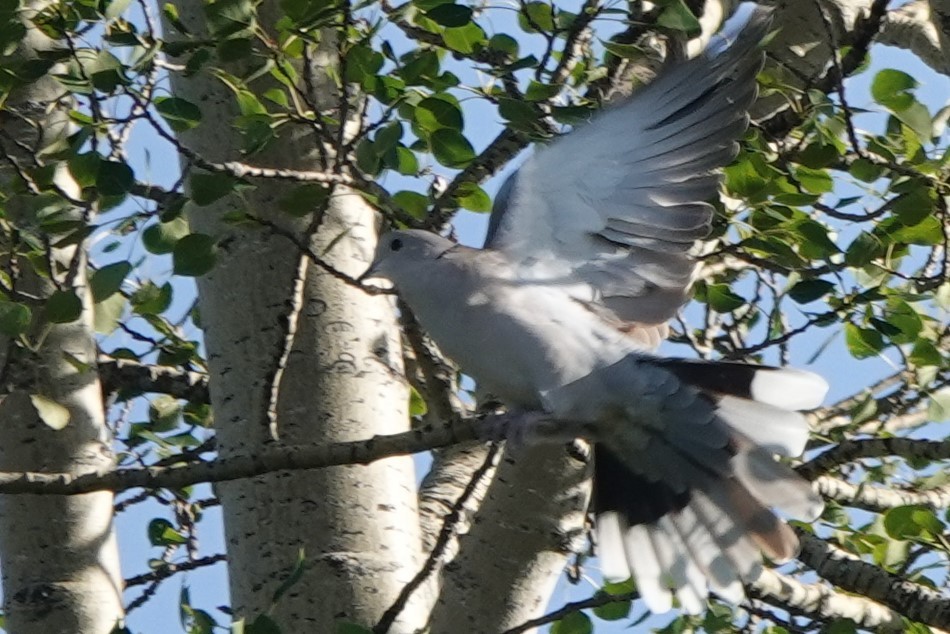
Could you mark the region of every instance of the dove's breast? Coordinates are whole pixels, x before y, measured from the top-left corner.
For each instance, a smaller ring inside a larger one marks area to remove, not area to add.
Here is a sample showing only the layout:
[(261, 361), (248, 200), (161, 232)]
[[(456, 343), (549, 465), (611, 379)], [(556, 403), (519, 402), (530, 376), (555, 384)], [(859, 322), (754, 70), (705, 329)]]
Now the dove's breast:
[(413, 302), (411, 297), (406, 297), (416, 316), (444, 352), (483, 387), (509, 405), (527, 408), (541, 407), (540, 394), (578, 379), (596, 368), (614, 363), (630, 352), (638, 351), (636, 344), (587, 309), (561, 286), (503, 280), (468, 279), (472, 274), (459, 277), (448, 275), (439, 293), (429, 293), (424, 301)]

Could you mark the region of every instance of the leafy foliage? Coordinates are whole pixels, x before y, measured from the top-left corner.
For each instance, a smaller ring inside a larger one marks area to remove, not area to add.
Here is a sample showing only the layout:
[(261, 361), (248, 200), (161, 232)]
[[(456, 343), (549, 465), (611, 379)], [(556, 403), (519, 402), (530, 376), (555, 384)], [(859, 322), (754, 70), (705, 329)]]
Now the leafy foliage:
[[(394, 226), (437, 227), (460, 208), (483, 214), (492, 208), (485, 181), (523, 148), (589, 118), (613, 89), (627, 81), (622, 68), (649, 58), (632, 27), (676, 37), (696, 35), (701, 25), (684, 0), (659, 1), (651, 14), (635, 16), (606, 3), (519, 2), (503, 28), (495, 26), (496, 9), (442, 0), (413, 0), (398, 6), (318, 0), (280, 0), (280, 19), (265, 25), (255, 0), (218, 0), (204, 4), (207, 31), (185, 22), (175, 2), (163, 3), (164, 35), (127, 0), (53, 0), (32, 19), (49, 44), (38, 58), (14, 55), (27, 33), (18, 2), (0, 9), (0, 51), (11, 58), (0, 69), (0, 115), (23, 119), (16, 91), (45, 82), (61, 93), (62, 124), (24, 157), (3, 136), (4, 186), (0, 195), (0, 332), (25, 353), (40, 346), (49, 325), (74, 323), (92, 310), (103, 362), (130, 361), (182, 373), (207, 371), (191, 278), (211, 275), (234, 236), (209, 235), (188, 222), (215, 217), (243, 236), (279, 227), (322, 232), (321, 220), (341, 181), (362, 194)], [(871, 106), (866, 112), (815, 88), (788, 83), (771, 65), (760, 76), (763, 96), (792, 105), (792, 126), (766, 118), (752, 127), (735, 162), (725, 172), (726, 205), (720, 205), (689, 317), (674, 330), (673, 341), (699, 355), (772, 362), (825, 363), (837, 373), (864, 377), (860, 387), (814, 414), (813, 449), (826, 449), (857, 433), (885, 437), (916, 432), (942, 436), (950, 416), (948, 244), (946, 114), (932, 115), (919, 98), (920, 81), (900, 69), (878, 69), (870, 82)], [(814, 530), (852, 555), (925, 586), (946, 584), (947, 516), (925, 501), (874, 508), (851, 499), (837, 499)], [(188, 463), (203, 455), (213, 440), (213, 415), (207, 401), (120, 387), (112, 413), (120, 466)], [(208, 123), (201, 104), (168, 92), (168, 72), (224, 86), (232, 101), (235, 155), (226, 161), (194, 154), (187, 141)], [(894, 456), (836, 467), (830, 477), (873, 487), (945, 494), (946, 483), (936, 459)], [(157, 570), (193, 545), (203, 503), (190, 491), (151, 492), (175, 513), (173, 518), (151, 518), (145, 534), (163, 554), (151, 563)], [(620, 600), (564, 615), (551, 626), (554, 634), (598, 632), (607, 621), (629, 622), (636, 602)], [(746, 626), (729, 608), (715, 601), (705, 618), (677, 618), (662, 631), (736, 632)], [(845, 631), (854, 625), (805, 614), (790, 624), (780, 604), (756, 613), (771, 633), (813, 627)], [(320, 146), (309, 174), (268, 167), (268, 161), (298, 137)], [(181, 161), (181, 176), (165, 187), (152, 182), (156, 170), (128, 140), (145, 133), (150, 157)], [(193, 607), (186, 587), (179, 598), (181, 627), (195, 634), (219, 627), (209, 613)], [(262, 179), (278, 179), (287, 186), (271, 210), (252, 209), (246, 197)], [(32, 400), (43, 422), (58, 430), (69, 424), (69, 410), (43, 395)], [(319, 87), (306, 69), (332, 32), (334, 56)], [(234, 624), (234, 632), (269, 634), (279, 629), (269, 615)], [(23, 275), (43, 279), (50, 290), (40, 298), (17, 290)], [(414, 388), (410, 412), (419, 418), (437, 410)], [(618, 36), (612, 22), (619, 17), (632, 29)], [(343, 622), (339, 632), (368, 631)], [(302, 560), (289, 579), (296, 581), (304, 568)], [(89, 286), (75, 283), (82, 268)], [(590, 45), (588, 27), (601, 38)]]

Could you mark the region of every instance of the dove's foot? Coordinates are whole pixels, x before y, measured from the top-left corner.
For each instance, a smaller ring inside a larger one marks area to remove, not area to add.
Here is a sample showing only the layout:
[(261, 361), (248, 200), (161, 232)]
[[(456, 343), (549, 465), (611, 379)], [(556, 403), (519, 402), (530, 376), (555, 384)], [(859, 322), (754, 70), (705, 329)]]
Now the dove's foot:
[(503, 441), (507, 442), (510, 449), (524, 448), (544, 444), (557, 444), (572, 441), (578, 434), (573, 425), (563, 424), (547, 413), (537, 411), (511, 410), (501, 414), (493, 414), (486, 417), (481, 421), (481, 427), (479, 435), (482, 440), (494, 442)]

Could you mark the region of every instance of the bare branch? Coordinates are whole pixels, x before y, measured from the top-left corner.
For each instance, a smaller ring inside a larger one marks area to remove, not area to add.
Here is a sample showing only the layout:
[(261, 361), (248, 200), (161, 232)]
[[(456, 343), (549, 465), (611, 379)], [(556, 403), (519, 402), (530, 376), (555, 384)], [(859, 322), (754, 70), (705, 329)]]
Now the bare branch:
[(194, 570), (203, 567), (209, 566), (227, 559), (225, 554), (217, 554), (178, 563), (167, 563), (152, 571), (131, 577), (125, 580), (125, 587), (128, 588), (166, 579), (180, 572)]
[(941, 441), (891, 437), (886, 438), (860, 439), (844, 441), (796, 468), (799, 474), (812, 481), (844, 464), (864, 458), (878, 458), (890, 456), (897, 456), (906, 459), (945, 460), (950, 459), (950, 441)]
[(944, 629), (950, 628), (950, 600), (934, 590), (899, 577), (863, 560), (804, 531), (798, 531), (802, 547), (799, 559), (825, 579), (848, 592), (856, 593), (883, 604), (912, 620)]
[(817, 491), (825, 497), (836, 501), (843, 505), (875, 512), (880, 512), (900, 506), (911, 505), (926, 505), (938, 510), (950, 506), (950, 487), (941, 487), (919, 491), (905, 490), (868, 484), (856, 485), (846, 481), (828, 476), (821, 476), (815, 480), (814, 485)]
[(121, 391), (125, 397), (150, 392), (165, 394), (195, 403), (209, 403), (208, 384), (208, 377), (202, 373), (186, 371), (170, 367), (148, 365), (128, 360), (99, 360), (98, 370), (104, 394)]
[(851, 619), (861, 627), (881, 632), (904, 632), (904, 623), (900, 613), (860, 596), (846, 595), (820, 584), (807, 584), (766, 567), (755, 582), (748, 587), (750, 596), (773, 604), (777, 603), (794, 613), (799, 614), (818, 620)]
[(579, 601), (568, 603), (556, 610), (534, 619), (525, 622), (513, 628), (505, 630), (502, 634), (522, 634), (540, 626), (558, 621), (572, 613), (617, 602), (636, 600), (640, 595), (634, 591), (616, 595), (604, 593), (599, 593), (590, 598)]
[(324, 468), (329, 466), (367, 464), (383, 458), (413, 453), (479, 439), (479, 423), (488, 422), (478, 418), (458, 420), (447, 426), (426, 425), (400, 434), (374, 436), (365, 440), (306, 446), (275, 446), (260, 455), (219, 458), (211, 462), (197, 462), (181, 465), (93, 472), (78, 476), (62, 473), (18, 472), (0, 473), (0, 494), (34, 494), (71, 495), (103, 490), (124, 491), (136, 487), (177, 489), (203, 482), (221, 482), (253, 477), (277, 471)]

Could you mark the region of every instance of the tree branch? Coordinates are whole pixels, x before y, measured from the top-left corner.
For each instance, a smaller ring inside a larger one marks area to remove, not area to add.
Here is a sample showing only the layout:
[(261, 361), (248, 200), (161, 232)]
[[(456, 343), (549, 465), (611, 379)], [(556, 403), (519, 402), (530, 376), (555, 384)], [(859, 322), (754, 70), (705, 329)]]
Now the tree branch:
[(772, 604), (778, 604), (792, 612), (812, 618), (830, 621), (841, 619), (852, 619), (858, 626), (880, 632), (904, 632), (904, 623), (900, 613), (863, 597), (841, 594), (822, 584), (805, 584), (796, 579), (779, 573), (772, 569), (765, 568), (756, 581), (747, 588), (750, 597)]
[(798, 530), (802, 548), (799, 559), (825, 579), (846, 591), (859, 594), (888, 606), (911, 620), (944, 629), (950, 627), (950, 600), (934, 590), (898, 577), (874, 565), (862, 561), (857, 557), (804, 531)]
[(98, 369), (103, 393), (121, 392), (123, 397), (135, 396), (149, 392), (165, 394), (195, 403), (209, 403), (207, 375), (196, 372), (190, 372), (166, 366), (153, 366), (128, 360), (99, 360)]
[(906, 459), (945, 460), (950, 458), (950, 441), (941, 441), (891, 437), (887, 438), (859, 439), (844, 441), (807, 462), (796, 467), (796, 471), (806, 479), (814, 480), (846, 463), (865, 458), (878, 458), (890, 456), (897, 456)]
[(368, 464), (379, 459), (413, 453), (479, 439), (479, 424), (492, 422), (477, 417), (457, 421), (445, 426), (426, 425), (400, 434), (378, 435), (368, 439), (311, 446), (275, 446), (260, 455), (217, 459), (211, 462), (195, 462), (181, 465), (93, 472), (78, 476), (63, 473), (13, 472), (0, 473), (0, 494), (70, 495), (106, 490), (117, 492), (139, 487), (176, 489), (204, 482), (221, 482), (249, 478), (277, 471), (314, 469), (342, 465)]
[(875, 512), (882, 512), (899, 506), (914, 505), (925, 505), (937, 509), (946, 508), (950, 503), (950, 487), (941, 487), (921, 491), (905, 490), (866, 484), (856, 485), (849, 482), (828, 476), (821, 476), (814, 481), (815, 489), (825, 497), (836, 501), (843, 505)]

